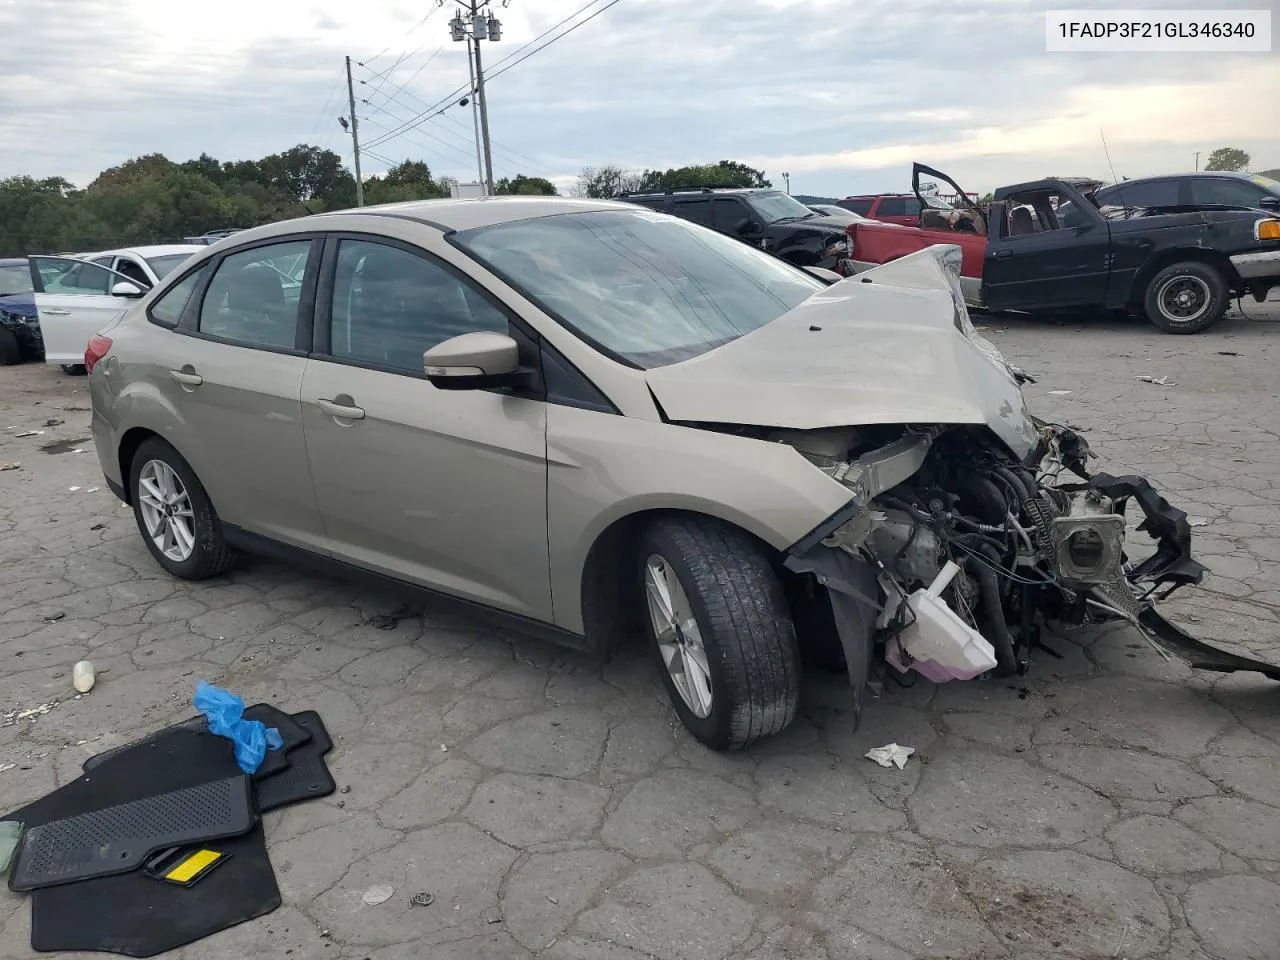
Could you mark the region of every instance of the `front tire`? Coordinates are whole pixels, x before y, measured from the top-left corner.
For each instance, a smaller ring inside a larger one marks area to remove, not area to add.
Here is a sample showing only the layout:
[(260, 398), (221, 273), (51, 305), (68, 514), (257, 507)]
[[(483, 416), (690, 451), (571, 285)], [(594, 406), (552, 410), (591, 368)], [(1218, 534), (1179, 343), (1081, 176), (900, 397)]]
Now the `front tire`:
[(189, 465), (168, 443), (154, 437), (142, 442), (134, 456), (129, 475), (131, 500), (139, 530), (148, 549), (159, 564), (174, 576), (188, 580), (203, 580), (224, 572), (234, 563), (235, 555), (224, 539), (220, 520), (204, 488)]
[(1229, 305), (1230, 290), (1221, 273), (1211, 265), (1196, 261), (1188, 261), (1174, 264), (1161, 270), (1150, 282), (1144, 296), (1144, 312), (1151, 322), (1165, 332), (1175, 334), (1195, 334), (1221, 320)]
[(22, 363), (22, 352), (15, 336), (10, 330), (0, 328), (0, 366), (15, 365)]
[(736, 528), (709, 518), (666, 518), (653, 523), (640, 538), (637, 575), (646, 600), (648, 639), (658, 657), (664, 684), (682, 723), (700, 741), (715, 750), (736, 750), (784, 729), (793, 721), (799, 699), (800, 661), (795, 630), (781, 584), (762, 548)]

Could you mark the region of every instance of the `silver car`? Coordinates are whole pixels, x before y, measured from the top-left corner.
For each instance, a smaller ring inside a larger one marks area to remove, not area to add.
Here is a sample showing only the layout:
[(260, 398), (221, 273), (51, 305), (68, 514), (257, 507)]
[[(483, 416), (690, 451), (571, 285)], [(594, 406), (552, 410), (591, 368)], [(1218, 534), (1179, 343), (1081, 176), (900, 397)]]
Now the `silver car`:
[[(194, 580), (223, 573), (243, 549), (373, 576), (495, 612), (586, 650), (608, 653), (641, 626), (658, 658), (676, 711), (694, 736), (715, 749), (738, 748), (786, 727), (796, 711), (802, 662), (823, 661), (848, 669), (855, 709), (884, 672), (913, 670), (939, 682), (1026, 670), (1043, 619), (1123, 618), (1201, 666), (1274, 670), (1200, 645), (1156, 614), (1151, 592), (1199, 580), (1185, 518), (1138, 478), (1087, 474), (1084, 439), (1027, 413), (1016, 370), (974, 332), (958, 288), (958, 249), (938, 246), (846, 280), (804, 271), (714, 231), (630, 205), (554, 197), (419, 202), (325, 214), (243, 231), (189, 260), (88, 344), (95, 444), (109, 484), (133, 508), (147, 549), (173, 575)], [(1158, 550), (1138, 564), (1122, 550), (1126, 502), (1144, 510)]]

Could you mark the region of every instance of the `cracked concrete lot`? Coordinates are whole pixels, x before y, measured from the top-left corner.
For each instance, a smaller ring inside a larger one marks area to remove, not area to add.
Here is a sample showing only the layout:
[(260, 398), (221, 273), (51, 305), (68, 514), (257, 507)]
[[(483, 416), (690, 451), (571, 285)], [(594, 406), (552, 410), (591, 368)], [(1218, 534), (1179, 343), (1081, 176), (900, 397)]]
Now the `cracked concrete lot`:
[[(263, 560), (246, 559), (228, 577), (191, 585), (168, 578), (144, 550), (132, 517), (107, 491), (88, 438), (86, 382), (34, 364), (0, 371), (0, 463), (22, 463), (0, 475), (0, 703), (4, 713), (58, 701), (47, 713), (0, 728), (0, 805), (8, 811), (76, 777), (85, 757), (190, 715), (193, 684), (200, 677), (291, 710), (318, 709), (337, 741), (329, 761), (343, 792), (267, 815), (269, 846), (285, 904), (275, 913), (174, 953), (179, 958), (275, 957), (394, 960), (609, 960), (727, 958), (830, 960), (1128, 958), (1263, 960), (1280, 955), (1280, 687), (1256, 675), (1205, 676), (1163, 660), (1130, 628), (1047, 638), (1062, 659), (1040, 653), (1025, 679), (887, 689), (854, 735), (846, 722), (844, 678), (810, 677), (795, 728), (740, 755), (710, 754), (680, 728), (649, 658), (631, 651), (609, 664), (429, 610), (381, 630), (373, 620), (401, 602)], [(975, 319), (1011, 358), (1039, 378), (1028, 390), (1035, 410), (1084, 428), (1111, 473), (1143, 472), (1195, 519), (1198, 554), (1214, 574), (1167, 611), (1197, 634), (1280, 661), (1280, 442), (1280, 302), (1193, 337), (1165, 336), (1141, 322), (1015, 323)], [(28, 898), (0, 893), (0, 960), (30, 956)], [(904, 770), (882, 769), (862, 757), (867, 748), (893, 741), (918, 749)], [(86, 656), (103, 672), (93, 693), (74, 700), (70, 666)], [(375, 884), (395, 887), (388, 901), (369, 907), (361, 895)], [(431, 906), (409, 905), (420, 890), (434, 894)]]

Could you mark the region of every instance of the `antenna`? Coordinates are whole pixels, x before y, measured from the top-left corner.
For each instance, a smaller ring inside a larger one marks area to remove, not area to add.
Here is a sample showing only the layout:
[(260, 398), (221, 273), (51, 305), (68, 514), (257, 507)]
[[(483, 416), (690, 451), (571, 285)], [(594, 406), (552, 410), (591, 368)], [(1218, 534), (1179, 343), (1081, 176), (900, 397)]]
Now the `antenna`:
[(1109, 152), (1105, 136), (1104, 130), (1100, 127), (1100, 134), (1105, 154), (1111, 174), (1113, 178), (1113, 183), (1117, 188), (1117, 192), (1127, 212), (1129, 209), (1128, 204), (1124, 201), (1123, 190), (1119, 185), (1120, 181), (1116, 174)]

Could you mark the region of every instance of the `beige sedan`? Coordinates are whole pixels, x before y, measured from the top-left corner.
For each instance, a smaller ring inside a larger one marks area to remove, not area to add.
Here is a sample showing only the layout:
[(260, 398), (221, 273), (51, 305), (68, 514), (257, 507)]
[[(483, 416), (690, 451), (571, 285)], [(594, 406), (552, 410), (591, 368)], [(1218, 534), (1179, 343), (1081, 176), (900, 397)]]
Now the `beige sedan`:
[[(911, 599), (928, 586), (983, 645), (946, 679), (993, 671), (1018, 670), (1032, 642), (1008, 587), (1031, 578), (1044, 595), (1093, 590), (1104, 613), (1128, 617), (1133, 611), (1101, 588), (1126, 591), (1109, 492), (1097, 517), (1072, 514), (1067, 493), (1046, 498), (1040, 509), (1023, 501), (1040, 476), (1026, 465), (1057, 433), (1028, 416), (1014, 371), (974, 334), (956, 285), (954, 257), (939, 247), (837, 284), (697, 225), (626, 205), (548, 197), (418, 202), (328, 214), (242, 231), (195, 256), (88, 344), (95, 446), (111, 488), (134, 509), (147, 548), (172, 575), (196, 580), (225, 572), (239, 550), (274, 554), (462, 601), (579, 647), (606, 653), (644, 623), (677, 713), (697, 738), (716, 749), (737, 748), (785, 728), (796, 712), (802, 656), (848, 668), (859, 705), (872, 672), (950, 663), (958, 655)], [(1019, 559), (1039, 539), (1041, 518), (1063, 544), (1072, 580), (1062, 580), (1047, 553)], [(948, 482), (957, 490), (951, 520), (931, 510), (929, 490)], [(972, 484), (954, 477), (994, 465), (1015, 478)]]

